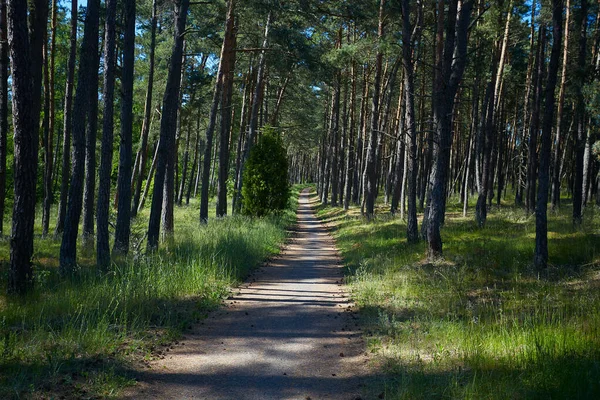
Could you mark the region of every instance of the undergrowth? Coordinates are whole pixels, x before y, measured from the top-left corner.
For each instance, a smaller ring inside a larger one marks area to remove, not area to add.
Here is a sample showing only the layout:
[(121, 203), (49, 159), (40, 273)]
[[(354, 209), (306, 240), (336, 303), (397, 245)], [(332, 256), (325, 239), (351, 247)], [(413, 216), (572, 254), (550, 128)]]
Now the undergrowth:
[(93, 398), (118, 396), (123, 387), (132, 384), (136, 369), (149, 366), (147, 361), (161, 356), (165, 348), (220, 304), (234, 286), (265, 259), (277, 253), (286, 239), (286, 229), (294, 222), (299, 190), (299, 186), (293, 190), (288, 208), (280, 214), (259, 218), (236, 216), (218, 219), (211, 218), (207, 225), (199, 225), (198, 203), (175, 208), (175, 238), (150, 257), (143, 252), (148, 210), (144, 210), (133, 223), (132, 234), (133, 250), (128, 258), (114, 263), (109, 273), (100, 275), (93, 264), (94, 252), (80, 244), (80, 269), (77, 276), (68, 280), (60, 279), (57, 269), (60, 240), (36, 236), (34, 260), (36, 281), (34, 291), (25, 297), (10, 297), (5, 295), (7, 282), (9, 240), (5, 238), (0, 243), (1, 274), (0, 299), (0, 398)]
[(368, 222), (360, 216), (359, 209), (353, 208), (346, 212), (338, 208), (320, 207), (319, 216), (334, 226), (334, 236), (345, 260), (348, 281), (362, 318), (369, 350), (375, 354), (378, 365), (385, 373), (375, 386), (380, 386), (385, 399), (426, 399), (430, 398), (473, 399), (600, 399), (600, 217), (592, 205), (587, 209), (582, 229), (573, 229), (570, 220), (571, 208), (566, 204), (559, 213), (549, 214), (549, 269), (537, 272), (532, 266), (535, 232), (535, 217), (525, 215), (523, 210), (507, 205), (492, 210), (485, 228), (478, 229), (471, 214), (463, 219), (459, 204), (450, 203), (443, 234), (445, 260), (434, 263), (426, 262), (426, 243), (411, 245), (406, 243), (406, 224), (398, 217), (391, 217), (385, 206), (380, 206), (373, 222)]

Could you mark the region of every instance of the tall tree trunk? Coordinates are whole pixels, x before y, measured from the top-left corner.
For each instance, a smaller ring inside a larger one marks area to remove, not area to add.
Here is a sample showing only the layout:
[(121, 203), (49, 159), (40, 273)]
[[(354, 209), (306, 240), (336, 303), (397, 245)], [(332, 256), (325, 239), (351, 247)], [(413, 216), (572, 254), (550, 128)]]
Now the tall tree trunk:
[(229, 174), (229, 142), (232, 124), (232, 106), (233, 84), (236, 55), (235, 49), (236, 45), (235, 4), (235, 0), (229, 0), (225, 33), (222, 51), (222, 67), (221, 115), (219, 153), (219, 165), (217, 195), (216, 214), (218, 218), (227, 215), (227, 181)]
[[(93, 247), (94, 225), (94, 211), (96, 179), (96, 147), (98, 112), (98, 96), (99, 74), (91, 74), (89, 84), (90, 88), (89, 97), (89, 108), (87, 117), (86, 132), (85, 159), (85, 180), (83, 206), (83, 237), (84, 245)], [(99, 69), (99, 58), (98, 41), (92, 41), (94, 56), (89, 67), (96, 71)]]
[(121, 122), (118, 181), (117, 185), (118, 203), (113, 252), (119, 255), (126, 255), (129, 250), (131, 214), (131, 184), (132, 152), (133, 104), (134, 62), (135, 40), (135, 22), (136, 4), (135, 0), (124, 0), (124, 14), (125, 20), (123, 46), (123, 57), (121, 85), (121, 110), (120, 114)]
[(133, 202), (131, 212), (131, 216), (136, 217), (140, 200), (142, 184), (145, 174), (148, 150), (148, 138), (151, 124), (152, 112), (152, 100), (154, 81), (155, 51), (156, 43), (157, 17), (157, 0), (153, 0), (152, 6), (151, 29), (151, 37), (149, 57), (149, 65), (148, 82), (144, 110), (144, 118), (142, 124), (140, 147), (137, 152), (136, 161), (134, 168), (134, 173), (132, 181), (134, 182), (133, 191)]
[(63, 133), (63, 144), (61, 170), (62, 172), (60, 190), (60, 197), (55, 231), (55, 235), (63, 234), (67, 206), (69, 185), (71, 153), (70, 155), (72, 128), (74, 78), (75, 72), (77, 44), (77, 20), (78, 0), (71, 0), (70, 48), (67, 66), (65, 95), (63, 117), (64, 122)]
[(355, 162), (355, 141), (356, 131), (355, 120), (356, 98), (357, 79), (356, 78), (356, 63), (354, 60), (351, 65), (350, 77), (351, 81), (349, 105), (349, 116), (348, 139), (348, 145), (346, 159), (346, 172), (345, 186), (344, 209), (348, 211), (352, 195), (352, 190), (354, 186), (355, 172), (356, 167)]
[(585, 143), (586, 145), (585, 108), (585, 102), (582, 89), (586, 81), (586, 57), (587, 35), (587, 0), (581, 0), (581, 9), (577, 20), (579, 31), (578, 68), (575, 82), (576, 104), (575, 113), (577, 124), (575, 143), (575, 157), (573, 195), (573, 224), (578, 227), (582, 221), (582, 209), (586, 193), (583, 191), (584, 185)]
[(82, 210), (85, 168), (85, 150), (86, 142), (85, 138), (86, 120), (90, 105), (90, 87), (87, 83), (93, 79), (92, 74), (98, 74), (97, 68), (94, 68), (93, 61), (97, 56), (97, 48), (100, 0), (89, 0), (88, 4), (84, 30), (84, 35), (81, 46), (78, 76), (78, 85), (76, 90), (75, 99), (76, 112), (73, 113), (72, 134), (73, 135), (72, 172), (63, 236), (60, 251), (60, 273), (64, 276), (74, 274), (77, 269), (77, 241), (80, 219)]
[(164, 93), (159, 143), (157, 149), (156, 170), (154, 180), (154, 189), (150, 214), (148, 232), (147, 251), (157, 250), (158, 244), (163, 198), (163, 192), (169, 151), (174, 145), (176, 124), (181, 78), (184, 33), (189, 5), (189, 0), (178, 0), (175, 4), (175, 25), (174, 40), (167, 78), (167, 85)]
[(47, 20), (47, 3), (39, 0), (32, 4), (32, 8), (29, 12), (33, 23), (29, 33), (27, 22), (27, 2), (23, 0), (10, 0), (7, 6), (7, 21), (8, 43), (11, 63), (12, 97), (13, 106), (12, 110), (14, 131), (14, 200), (10, 246), (10, 263), (8, 292), (23, 294), (33, 286), (33, 272), (31, 258), (33, 254), (33, 240), (35, 213), (38, 136), (41, 98), (42, 52), (42, 40)]
[(8, 84), (9, 54), (7, 23), (7, 0), (0, 0), (0, 235), (4, 234), (4, 220), (6, 192), (6, 179), (7, 171), (6, 167), (7, 149), (7, 140), (9, 132), (8, 115)]
[(188, 204), (192, 193), (192, 189), (195, 185), (195, 179), (196, 175), (195, 175), (198, 164), (199, 147), (200, 139), (200, 113), (199, 111), (196, 120), (196, 127), (195, 132), (196, 132), (194, 148), (194, 156), (191, 170), (190, 171), (191, 175), (190, 176), (188, 187), (186, 195), (186, 204)]
[(546, 29), (544, 25), (539, 28), (538, 43), (538, 49), (536, 57), (536, 65), (534, 73), (534, 81), (535, 86), (534, 90), (533, 109), (531, 113), (530, 124), (530, 134), (528, 148), (528, 165), (526, 189), (526, 206), (528, 214), (535, 210), (536, 190), (536, 180), (538, 169), (537, 140), (539, 133), (539, 116), (541, 107), (542, 95), (542, 85), (544, 73), (544, 57)]
[[(57, 0), (52, 0), (51, 28), (49, 64), (49, 78), (48, 86), (49, 92), (47, 96), (48, 104), (47, 110), (48, 112), (48, 133), (45, 138), (44, 193), (44, 197), (42, 211), (42, 237), (48, 236), (50, 215), (50, 210), (53, 199), (52, 183), (53, 179), (53, 163), (54, 159), (53, 152), (53, 148), (55, 124), (55, 93), (54, 88), (56, 41), (57, 15)], [(0, 232), (2, 231), (0, 222)]]
[(116, 25), (115, 21), (117, 0), (106, 0), (104, 54), (103, 111), (103, 125), (101, 149), (98, 192), (97, 211), (96, 218), (97, 226), (96, 251), (98, 268), (103, 271), (108, 270), (110, 263), (109, 230), (109, 214), (112, 164), (113, 154), (114, 120), (114, 98), (116, 59)]
[(458, 0), (451, 0), (449, 7), (447, 19), (446, 36), (444, 44), (443, 63), (440, 78), (444, 88), (440, 91), (441, 97), (434, 101), (434, 119), (440, 145), (433, 174), (434, 178), (431, 193), (431, 203), (429, 213), (429, 219), (427, 227), (428, 253), (429, 258), (436, 258), (442, 256), (442, 243), (440, 228), (445, 210), (445, 190), (447, 182), (447, 169), (452, 141), (451, 131), (452, 127), (452, 110), (457, 90), (465, 68), (467, 51), (467, 35), (472, 5), (472, 0), (463, 1), (458, 20), (456, 19)]
[[(379, 48), (376, 57), (373, 98), (372, 101), (371, 122), (365, 166), (363, 176), (363, 188), (365, 207), (365, 214), (369, 220), (374, 216), (374, 208), (376, 192), (377, 149), (379, 142), (378, 127), (379, 129), (379, 105), (381, 85), (381, 81), (383, 57), (382, 49)], [(378, 24), (378, 41), (381, 42), (384, 34), (384, 14), (385, 0), (380, 0)]]
[[(338, 69), (335, 73), (333, 91), (332, 106), (330, 115), (331, 119), (329, 128), (330, 128), (331, 147), (330, 151), (331, 155), (330, 163), (331, 175), (330, 183), (331, 187), (331, 206), (338, 206), (339, 188), (339, 154), (340, 150), (339, 139), (340, 100), (341, 94), (341, 71)], [(341, 46), (340, 40), (338, 36), (338, 42), (337, 47)]]
[(569, 29), (571, 10), (571, 0), (566, 0), (566, 12), (563, 39), (563, 55), (560, 84), (559, 89), (559, 99), (557, 108), (556, 136), (553, 157), (552, 181), (551, 200), (552, 209), (555, 210), (560, 206), (560, 160), (562, 140), (563, 118), (566, 84), (568, 57)]
[(410, 243), (415, 243), (419, 241), (417, 215), (417, 201), (416, 197), (417, 187), (417, 140), (416, 123), (414, 101), (414, 63), (413, 56), (414, 52), (413, 29), (419, 30), (421, 22), (421, 12), (419, 9), (419, 16), (414, 28), (411, 24), (410, 19), (410, 4), (409, 0), (403, 0), (402, 4), (403, 16), (403, 45), (403, 57), (405, 105), (406, 109), (405, 113), (408, 143), (407, 160), (407, 194), (408, 200), (407, 241)]
[[(554, 118), (555, 92), (562, 39), (562, 32), (563, 26), (562, 22), (563, 4), (562, 0), (552, 0), (553, 43), (548, 68), (548, 73), (545, 93), (544, 112), (542, 126), (540, 159), (539, 172), (539, 184), (537, 196), (536, 215), (536, 241), (534, 257), (534, 265), (539, 269), (547, 268), (548, 256), (547, 215), (547, 208), (550, 178), (550, 164), (552, 140), (551, 136)], [(584, 21), (587, 16), (587, 0), (582, 0), (582, 11)], [(585, 41), (585, 31), (583, 35)]]

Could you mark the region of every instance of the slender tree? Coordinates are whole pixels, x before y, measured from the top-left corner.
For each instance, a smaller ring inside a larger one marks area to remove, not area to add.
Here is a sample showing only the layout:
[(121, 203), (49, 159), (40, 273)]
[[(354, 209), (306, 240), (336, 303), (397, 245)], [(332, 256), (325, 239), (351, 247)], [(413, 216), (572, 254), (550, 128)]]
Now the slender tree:
[(118, 180), (117, 189), (119, 201), (118, 205), (113, 252), (120, 255), (125, 255), (129, 252), (131, 205), (131, 185), (132, 151), (133, 104), (134, 62), (135, 40), (135, 22), (136, 4), (135, 0), (124, 0), (125, 25), (123, 47), (123, 60), (121, 84), (121, 123)]
[[(536, 213), (536, 241), (534, 257), (534, 265), (539, 269), (546, 268), (548, 260), (547, 215), (547, 209), (550, 181), (550, 171), (551, 151), (552, 141), (551, 137), (554, 118), (555, 92), (562, 39), (562, 30), (563, 0), (552, 0), (552, 9), (553, 41), (548, 70), (547, 81), (545, 91), (544, 112), (542, 126), (540, 158), (539, 173), (539, 183), (537, 196)], [(582, 0), (582, 12), (584, 20), (587, 16), (587, 0)]]
[(4, 227), (3, 223), (5, 211), (6, 187), (6, 182), (7, 172), (6, 168), (7, 150), (7, 138), (9, 133), (8, 114), (8, 104), (9, 100), (8, 93), (8, 85), (9, 53), (7, 25), (7, 0), (0, 0), (0, 235), (4, 234)]
[(152, 5), (151, 28), (151, 37), (149, 53), (149, 65), (148, 80), (144, 110), (144, 116), (142, 124), (142, 129), (140, 137), (140, 146), (136, 156), (136, 160), (133, 171), (132, 183), (133, 191), (133, 202), (131, 212), (131, 216), (136, 217), (140, 200), (142, 184), (146, 168), (148, 149), (148, 138), (150, 129), (152, 113), (152, 101), (154, 81), (156, 39), (157, 23), (157, 0), (153, 0)]
[(162, 113), (160, 132), (160, 137), (157, 149), (156, 169), (154, 179), (154, 188), (148, 228), (147, 251), (154, 251), (158, 246), (163, 199), (163, 194), (167, 165), (168, 153), (175, 143), (175, 134), (181, 79), (182, 58), (183, 54), (184, 35), (189, 5), (189, 0), (175, 0), (175, 21), (174, 40), (170, 59), (166, 86), (163, 98)]
[(78, 0), (71, 0), (70, 38), (69, 55), (67, 64), (66, 83), (64, 106), (64, 113), (63, 120), (64, 122), (62, 143), (63, 141), (61, 170), (62, 172), (60, 190), (60, 197), (55, 232), (55, 236), (63, 233), (67, 207), (69, 184), (71, 155), (70, 153), (72, 130), (73, 106), (73, 96), (77, 46), (77, 20)]
[(226, 21), (226, 25), (221, 54), (222, 58), (220, 69), (222, 82), (221, 97), (221, 114), (219, 152), (219, 167), (218, 176), (217, 195), (216, 216), (221, 217), (227, 214), (227, 181), (229, 174), (229, 143), (232, 121), (232, 105), (233, 83), (236, 55), (235, 49), (236, 45), (235, 4), (235, 0), (229, 0)]
[(77, 240), (83, 200), (85, 164), (85, 140), (86, 120), (90, 105), (90, 86), (86, 83), (92, 81), (92, 74), (98, 74), (97, 68), (94, 68), (93, 63), (97, 53), (97, 44), (92, 43), (98, 41), (99, 12), (100, 4), (99, 0), (89, 0), (88, 4), (83, 37), (80, 52), (80, 59), (78, 75), (78, 84), (75, 96), (75, 108), (73, 114), (72, 132), (73, 140), (73, 148), (72, 159), (73, 163), (71, 180), (69, 188), (69, 194), (63, 234), (60, 251), (60, 272), (63, 276), (72, 274), (76, 271), (77, 253)]
[(97, 224), (96, 252), (98, 269), (107, 270), (110, 264), (109, 229), (110, 185), (110, 180), (112, 168), (114, 125), (114, 98), (116, 50), (116, 10), (117, 0), (107, 0), (106, 6), (104, 50), (104, 58), (103, 109), (103, 124), (99, 178), (98, 196), (96, 220)]

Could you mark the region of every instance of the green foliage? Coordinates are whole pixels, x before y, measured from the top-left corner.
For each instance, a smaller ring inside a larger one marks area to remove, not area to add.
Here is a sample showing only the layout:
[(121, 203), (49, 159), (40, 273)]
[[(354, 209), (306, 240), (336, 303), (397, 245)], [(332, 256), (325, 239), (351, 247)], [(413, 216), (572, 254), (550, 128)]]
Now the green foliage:
[(242, 192), (244, 213), (248, 215), (261, 216), (274, 211), (282, 210), (287, 206), (289, 197), (288, 164), (286, 152), (283, 146), (282, 141), (277, 132), (271, 126), (265, 126), (259, 143), (252, 148), (244, 170), (243, 187)]

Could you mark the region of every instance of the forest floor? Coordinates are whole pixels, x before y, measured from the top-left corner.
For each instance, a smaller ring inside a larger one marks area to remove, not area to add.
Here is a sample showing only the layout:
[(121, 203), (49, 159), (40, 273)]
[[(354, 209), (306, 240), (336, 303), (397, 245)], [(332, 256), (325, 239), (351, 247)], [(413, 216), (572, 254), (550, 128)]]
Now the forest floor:
[(369, 372), (368, 360), (356, 313), (343, 285), (343, 271), (335, 244), (326, 227), (317, 220), (306, 190), (300, 198), (297, 223), (293, 237), (281, 254), (253, 273), (226, 301), (225, 307), (216, 311), (186, 334), (179, 344), (170, 348), (163, 359), (151, 362), (137, 376), (138, 383), (124, 398), (146, 399), (179, 398), (222, 399), (361, 399)]
[(322, 221), (329, 225), (345, 265), (346, 284), (359, 314), (368, 352), (372, 357), (372, 366), (382, 374), (370, 390), (381, 393), (384, 399), (599, 399), (600, 392), (600, 213), (594, 205), (587, 206), (582, 227), (574, 228), (571, 222), (571, 200), (564, 198), (559, 212), (549, 212), (549, 266), (544, 272), (533, 268), (536, 217), (513, 205), (511, 199), (491, 208), (485, 228), (479, 228), (473, 219), (474, 197), (464, 218), (459, 199), (450, 198), (442, 233), (444, 244), (444, 260), (427, 262), (427, 243), (407, 244), (406, 239), (406, 224), (399, 215), (392, 216), (387, 205), (379, 202), (374, 218), (370, 221), (360, 215), (360, 206), (353, 206), (348, 210), (319, 204), (317, 214)]

